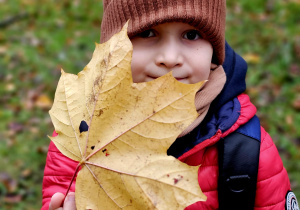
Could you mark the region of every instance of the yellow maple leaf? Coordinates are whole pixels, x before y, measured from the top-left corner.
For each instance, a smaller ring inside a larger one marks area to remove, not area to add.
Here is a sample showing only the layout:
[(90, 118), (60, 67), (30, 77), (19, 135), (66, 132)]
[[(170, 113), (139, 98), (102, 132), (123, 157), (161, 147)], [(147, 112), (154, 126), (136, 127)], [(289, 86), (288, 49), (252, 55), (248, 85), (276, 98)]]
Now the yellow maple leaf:
[[(145, 83), (133, 83), (131, 73), (132, 44), (127, 36), (127, 23), (120, 33), (116, 34), (106, 43), (96, 46), (92, 59), (86, 67), (78, 75), (68, 74), (63, 71), (57, 87), (53, 107), (49, 112), (58, 136), (54, 137), (49, 137), (63, 154), (79, 163), (77, 168), (82, 167), (77, 176), (75, 197), (77, 209), (181, 209), (195, 202), (206, 200), (198, 184), (198, 167), (186, 165), (175, 158), (167, 155), (167, 150), (181, 132), (196, 119), (197, 115), (194, 103), (195, 94), (205, 82), (194, 84), (184, 84), (179, 82), (173, 77), (171, 72), (155, 80)], [(84, 130), (84, 125), (89, 128)]]

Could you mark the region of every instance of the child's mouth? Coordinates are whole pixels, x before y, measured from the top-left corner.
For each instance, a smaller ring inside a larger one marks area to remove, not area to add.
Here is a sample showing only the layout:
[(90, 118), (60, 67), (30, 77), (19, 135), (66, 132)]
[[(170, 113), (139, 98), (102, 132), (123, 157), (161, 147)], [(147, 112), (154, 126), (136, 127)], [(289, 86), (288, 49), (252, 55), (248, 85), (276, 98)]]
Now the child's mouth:
[[(173, 77), (178, 81), (182, 81), (186, 79), (187, 78), (177, 77)], [(158, 78), (162, 76), (157, 77), (151, 76), (148, 77), (151, 78), (153, 80), (157, 79)]]

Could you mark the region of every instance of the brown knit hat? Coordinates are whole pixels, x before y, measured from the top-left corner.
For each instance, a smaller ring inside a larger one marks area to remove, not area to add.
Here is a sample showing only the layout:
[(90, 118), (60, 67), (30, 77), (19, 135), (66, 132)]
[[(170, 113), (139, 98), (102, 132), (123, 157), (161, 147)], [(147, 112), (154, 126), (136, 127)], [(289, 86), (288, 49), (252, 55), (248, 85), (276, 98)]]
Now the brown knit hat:
[(225, 56), (225, 27), (226, 5), (226, 0), (103, 0), (104, 11), (101, 28), (101, 43), (105, 42), (114, 34), (120, 31), (124, 24), (129, 20), (128, 36), (132, 37), (158, 24), (169, 22), (181, 22), (190, 24), (199, 30), (205, 38), (212, 44), (214, 52), (213, 58), (213, 62), (217, 64), (223, 64)]

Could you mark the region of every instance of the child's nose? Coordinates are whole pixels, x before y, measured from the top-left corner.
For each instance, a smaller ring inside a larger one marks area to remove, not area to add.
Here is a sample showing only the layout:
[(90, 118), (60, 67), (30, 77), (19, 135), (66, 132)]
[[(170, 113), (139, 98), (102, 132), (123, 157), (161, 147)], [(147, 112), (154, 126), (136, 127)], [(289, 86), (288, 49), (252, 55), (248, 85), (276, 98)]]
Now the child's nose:
[(180, 47), (175, 44), (177, 43), (169, 43), (160, 47), (158, 54), (156, 56), (156, 61), (155, 61), (157, 66), (164, 67), (171, 70), (175, 67), (179, 67), (183, 65), (183, 58), (181, 52)]

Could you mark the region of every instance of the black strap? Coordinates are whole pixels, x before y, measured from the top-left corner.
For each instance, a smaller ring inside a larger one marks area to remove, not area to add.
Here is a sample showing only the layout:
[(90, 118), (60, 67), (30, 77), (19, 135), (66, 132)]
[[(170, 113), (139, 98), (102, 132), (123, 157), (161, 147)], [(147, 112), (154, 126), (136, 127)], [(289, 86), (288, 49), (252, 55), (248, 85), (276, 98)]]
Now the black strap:
[(255, 198), (257, 178), (259, 158), (260, 148), (260, 141), (240, 133), (234, 132), (219, 142), (219, 181), (218, 185), (219, 207), (220, 210), (233, 210), (237, 209), (250, 210), (254, 209)]

